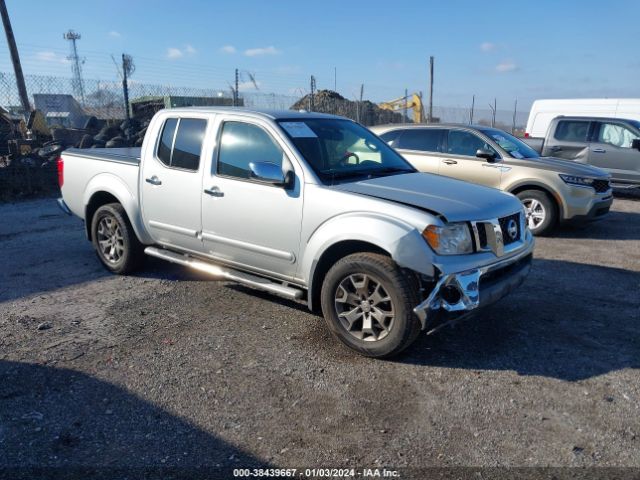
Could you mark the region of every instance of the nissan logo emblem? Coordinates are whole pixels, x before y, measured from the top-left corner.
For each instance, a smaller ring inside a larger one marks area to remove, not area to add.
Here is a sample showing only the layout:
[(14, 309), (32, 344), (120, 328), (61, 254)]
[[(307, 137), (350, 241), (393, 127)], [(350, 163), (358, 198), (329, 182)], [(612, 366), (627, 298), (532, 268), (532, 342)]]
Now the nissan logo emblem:
[(507, 232), (512, 240), (514, 240), (517, 238), (518, 232), (517, 222), (513, 219), (510, 219), (507, 225)]

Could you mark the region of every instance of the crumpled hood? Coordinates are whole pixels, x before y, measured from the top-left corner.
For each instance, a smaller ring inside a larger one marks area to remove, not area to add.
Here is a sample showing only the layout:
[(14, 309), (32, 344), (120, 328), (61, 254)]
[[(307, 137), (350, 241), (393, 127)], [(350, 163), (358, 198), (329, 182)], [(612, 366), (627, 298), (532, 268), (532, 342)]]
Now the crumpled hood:
[(575, 161), (563, 159), (555, 157), (537, 157), (539, 158), (516, 159), (509, 159), (504, 163), (511, 164), (518, 164), (529, 167), (538, 168), (550, 171), (554, 171), (565, 174), (588, 177), (599, 178), (605, 178), (609, 176), (608, 172), (600, 168)]
[(505, 216), (522, 210), (522, 206), (519, 200), (512, 195), (499, 190), (438, 175), (426, 173), (410, 173), (339, 184), (330, 188), (373, 197), (396, 202), (422, 209), (441, 215), (449, 222), (479, 220), (483, 220)]

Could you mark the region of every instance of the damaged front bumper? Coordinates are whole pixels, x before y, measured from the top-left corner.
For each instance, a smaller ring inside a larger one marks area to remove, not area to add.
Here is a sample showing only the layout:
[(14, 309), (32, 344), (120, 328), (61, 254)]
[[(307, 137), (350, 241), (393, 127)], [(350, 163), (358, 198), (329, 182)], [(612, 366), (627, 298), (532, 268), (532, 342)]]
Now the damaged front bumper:
[(439, 279), (431, 292), (424, 301), (414, 308), (414, 312), (420, 319), (423, 331), (429, 327), (431, 333), (439, 328), (439, 324), (460, 320), (467, 316), (480, 307), (484, 307), (498, 301), (523, 283), (531, 268), (533, 243), (528, 248), (516, 255), (504, 260), (478, 268), (455, 273), (443, 274)]

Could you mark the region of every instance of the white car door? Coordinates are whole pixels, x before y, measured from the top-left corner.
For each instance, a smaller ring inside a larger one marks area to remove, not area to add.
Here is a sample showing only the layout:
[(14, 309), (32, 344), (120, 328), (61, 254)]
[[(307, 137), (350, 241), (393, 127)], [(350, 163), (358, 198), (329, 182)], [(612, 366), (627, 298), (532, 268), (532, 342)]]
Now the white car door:
[[(288, 159), (277, 139), (278, 132), (267, 123), (257, 119), (223, 120), (218, 129), (218, 141), (211, 170), (203, 176), (202, 235), (206, 254), (227, 263), (287, 279), (295, 277), (299, 250), (303, 200), (303, 184), (302, 171)], [(282, 168), (284, 161), (294, 167), (295, 174), (290, 187), (278, 186), (250, 179), (250, 164), (258, 162), (274, 164)]]
[(203, 162), (201, 158), (208, 118), (188, 118), (168, 117), (162, 126), (159, 140), (152, 154), (147, 154), (142, 163), (141, 203), (144, 222), (147, 229), (157, 243), (198, 252), (202, 252), (202, 241), (198, 235), (201, 228), (201, 207)]

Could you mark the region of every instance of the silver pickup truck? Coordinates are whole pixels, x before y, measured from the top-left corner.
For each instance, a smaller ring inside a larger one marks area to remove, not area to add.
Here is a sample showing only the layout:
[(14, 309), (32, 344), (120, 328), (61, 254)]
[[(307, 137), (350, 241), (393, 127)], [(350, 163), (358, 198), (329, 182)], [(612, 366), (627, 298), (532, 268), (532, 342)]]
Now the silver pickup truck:
[(420, 173), (375, 135), (355, 122), (336, 116), (291, 111), (275, 112), (218, 108), (188, 108), (159, 111), (150, 123), (141, 149), (66, 150), (59, 161), (60, 207), (82, 218), (99, 259), (109, 271), (123, 275), (139, 267), (145, 254), (196, 269), (219, 279), (229, 280), (293, 299), (306, 299), (310, 310), (321, 310), (331, 332), (346, 345), (366, 356), (387, 357), (404, 350), (423, 329), (431, 332), (501, 298), (521, 284), (530, 270), (534, 242), (518, 198), (494, 189), (429, 174)]

